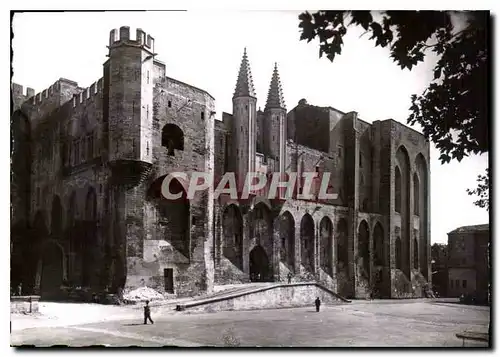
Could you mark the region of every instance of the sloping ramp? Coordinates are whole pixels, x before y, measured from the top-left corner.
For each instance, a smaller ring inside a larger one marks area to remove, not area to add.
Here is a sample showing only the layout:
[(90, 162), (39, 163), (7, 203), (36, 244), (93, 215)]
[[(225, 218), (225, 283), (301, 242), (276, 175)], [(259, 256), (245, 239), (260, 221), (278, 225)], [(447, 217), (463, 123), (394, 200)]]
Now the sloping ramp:
[(299, 283), (285, 284), (277, 283), (260, 287), (256, 286), (251, 286), (245, 289), (241, 289), (237, 291), (228, 291), (216, 296), (212, 296), (198, 299), (180, 304), (176, 306), (176, 311), (205, 311), (209, 312), (216, 311), (241, 310), (282, 308), (289, 307), (314, 306), (314, 301), (316, 297), (320, 298), (323, 304), (330, 304), (349, 303), (349, 300), (315, 282), (308, 282), (304, 283)]

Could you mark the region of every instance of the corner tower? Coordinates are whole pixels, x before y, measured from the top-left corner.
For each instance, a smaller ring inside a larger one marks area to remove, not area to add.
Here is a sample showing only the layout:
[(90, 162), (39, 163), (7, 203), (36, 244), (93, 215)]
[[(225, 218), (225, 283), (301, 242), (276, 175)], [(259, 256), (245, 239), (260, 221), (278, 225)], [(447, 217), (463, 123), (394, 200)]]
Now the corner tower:
[(111, 176), (109, 182), (109, 190), (105, 193), (109, 198), (110, 223), (109, 240), (105, 243), (110, 252), (113, 268), (109, 274), (112, 278), (111, 290), (127, 289), (136, 286), (134, 274), (128, 274), (129, 267), (133, 267), (143, 256), (147, 222), (142, 205), (138, 199), (146, 196), (146, 187), (145, 182), (152, 168), (152, 156), (153, 79), (154, 39), (140, 29), (136, 29), (136, 39), (131, 39), (129, 26), (110, 31), (109, 46), (109, 60), (104, 63), (103, 121), (107, 136), (108, 161), (111, 169)]
[(264, 113), (265, 131), (264, 137), (265, 149), (267, 153), (279, 163), (278, 167), (281, 174), (285, 173), (286, 153), (286, 135), (287, 131), (286, 108), (280, 79), (277, 66), (277, 63), (275, 63)]
[(256, 141), (256, 118), (257, 114), (256, 103), (257, 101), (251, 73), (250, 66), (245, 48), (239, 71), (238, 77), (235, 90), (233, 97), (233, 132), (234, 148), (236, 148), (235, 157), (235, 171), (239, 183), (238, 187), (242, 187), (247, 173), (255, 171)]
[(152, 161), (152, 127), (153, 105), (153, 79), (154, 39), (139, 28), (136, 32), (135, 41), (130, 37), (130, 27), (120, 27), (119, 32), (115, 29), (111, 30), (109, 42), (109, 59), (104, 68), (108, 103), (109, 147), (109, 161), (114, 162), (132, 161), (145, 163), (147, 167)]

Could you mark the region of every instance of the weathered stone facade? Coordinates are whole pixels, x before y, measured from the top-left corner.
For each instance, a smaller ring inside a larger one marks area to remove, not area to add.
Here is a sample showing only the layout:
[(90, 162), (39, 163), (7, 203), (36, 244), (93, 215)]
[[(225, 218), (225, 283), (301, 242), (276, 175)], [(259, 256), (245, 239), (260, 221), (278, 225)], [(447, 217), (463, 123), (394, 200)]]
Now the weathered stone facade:
[[(131, 36), (128, 26), (110, 32), (109, 59), (103, 64), (103, 77), (86, 90), (70, 80), (61, 79), (48, 89), (36, 95), (29, 88), (25, 95), (21, 86), (13, 84), (12, 149), (12, 283), (22, 282), (25, 289), (47, 296), (58, 293), (61, 285), (81, 286), (95, 291), (129, 289), (146, 286), (174, 295), (191, 295), (211, 290), (214, 284), (241, 283), (252, 280), (287, 281), (290, 272), (294, 281), (317, 281), (347, 297), (365, 297), (372, 291), (379, 297), (422, 296), (421, 286), (430, 281), (429, 196), (429, 145), (421, 134), (393, 120), (377, 121), (370, 125), (358, 118), (356, 112), (344, 113), (335, 109), (312, 106), (303, 101), (287, 114), (277, 66), (273, 73), (265, 111), (258, 110), (246, 50), (243, 58), (233, 99), (233, 114), (223, 113), (221, 121), (214, 118), (215, 100), (205, 91), (166, 76), (168, 68), (156, 58), (153, 38), (139, 29)], [(182, 193), (181, 198), (171, 202), (161, 196), (162, 181), (170, 172), (207, 172), (219, 178), (226, 172), (235, 172), (240, 178), (253, 171), (301, 174), (305, 172), (331, 173), (328, 190), (338, 194), (338, 198), (326, 201), (296, 199), (304, 186), (300, 179), (294, 197), (286, 200), (268, 199), (263, 192), (244, 200), (233, 200), (225, 196), (215, 199), (213, 190), (199, 191), (191, 201), (186, 198), (187, 186), (180, 180), (171, 181), (170, 191)]]
[(482, 225), (464, 226), (453, 230), (448, 234), (447, 289), (448, 297), (459, 297), (461, 294), (474, 296), (477, 302), (482, 303), (489, 303), (491, 300), (490, 294), (491, 290), (490, 285), (490, 249), (489, 245), (490, 241), (490, 228), (488, 223)]

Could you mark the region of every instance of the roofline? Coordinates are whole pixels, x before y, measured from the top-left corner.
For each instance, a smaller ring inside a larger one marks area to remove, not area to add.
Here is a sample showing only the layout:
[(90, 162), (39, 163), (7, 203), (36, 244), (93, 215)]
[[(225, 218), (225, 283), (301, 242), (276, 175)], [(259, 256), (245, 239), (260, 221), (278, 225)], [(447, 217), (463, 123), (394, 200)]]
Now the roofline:
[(164, 77), (170, 80), (174, 81), (192, 88), (197, 90), (206, 94), (215, 101), (215, 98), (209, 93), (207, 91), (189, 84), (186, 83), (171, 77), (166, 76)]
[[(487, 224), (481, 224), (473, 225), (463, 226), (456, 228), (448, 233), (447, 232), (448, 235), (452, 234), (461, 233), (470, 233), (481, 232), (485, 232), (490, 230), (489, 223), (485, 223)], [(480, 229), (474, 230), (474, 228), (478, 228), (479, 227), (485, 227), (484, 229)], [(461, 229), (465, 229), (465, 230), (461, 232), (459, 230)]]

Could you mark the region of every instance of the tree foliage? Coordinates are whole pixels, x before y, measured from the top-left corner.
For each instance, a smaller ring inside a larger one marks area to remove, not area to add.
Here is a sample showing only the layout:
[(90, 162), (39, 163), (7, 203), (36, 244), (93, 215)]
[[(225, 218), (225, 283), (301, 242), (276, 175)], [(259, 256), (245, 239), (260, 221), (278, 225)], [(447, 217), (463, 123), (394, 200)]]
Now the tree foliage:
[[(411, 125), (420, 124), (426, 138), (434, 142), (441, 154), (439, 158), (442, 164), (447, 163), (454, 159), (460, 161), (471, 154), (481, 154), (489, 151), (489, 132), (487, 103), (488, 93), (488, 47), (489, 11), (464, 12), (424, 11), (386, 11), (375, 14), (369, 11), (319, 11), (312, 14), (305, 12), (299, 16), (302, 31), (300, 39), (310, 41), (316, 38), (320, 41), (319, 56), (325, 55), (332, 62), (342, 51), (343, 39), (350, 25), (361, 26), (366, 32), (371, 34), (370, 39), (375, 41), (375, 46), (388, 47), (390, 51), (390, 56), (401, 68), (410, 70), (423, 60), (430, 50), (438, 56), (438, 61), (434, 69), (433, 79), (426, 90), (420, 95), (412, 94), (411, 101), (410, 114), (406, 121)], [(454, 25), (451, 17), (455, 14), (463, 20), (460, 27)], [(381, 19), (376, 22), (374, 16)], [(479, 202), (485, 202), (481, 196)], [(485, 191), (478, 191), (480, 195)]]
[(489, 178), (489, 168), (487, 167), (485, 175), (478, 175), (477, 180), (478, 185), (476, 189), (470, 190), (472, 189), (467, 189), (467, 193), (472, 196), (477, 196), (477, 200), (473, 204), (479, 207), (484, 208), (489, 211), (489, 193), (490, 189)]
[(453, 158), (459, 161), (470, 153), (478, 154), (488, 152), (487, 90), (488, 86), (487, 67), (488, 52), (487, 45), (487, 34), (489, 18), (488, 12), (469, 12), (464, 14), (466, 24), (462, 30), (455, 31), (451, 18), (452, 13), (431, 11), (412, 12), (408, 11), (387, 11), (381, 13), (382, 19), (380, 23), (374, 20), (371, 11), (320, 11), (313, 14), (302, 13), (299, 17), (302, 30), (301, 39), (309, 42), (318, 36), (320, 43), (320, 57), (324, 55), (332, 61), (342, 52), (343, 39), (349, 25), (359, 25), (372, 34), (370, 38), (375, 40), (375, 46), (389, 47), (391, 58), (403, 69), (411, 69), (425, 58), (426, 50), (434, 51), (440, 58), (434, 69), (434, 79), (422, 95), (413, 95), (408, 124), (418, 123), (422, 126), (424, 135), (433, 141), (442, 154), (440, 158), (442, 163), (448, 162)]

